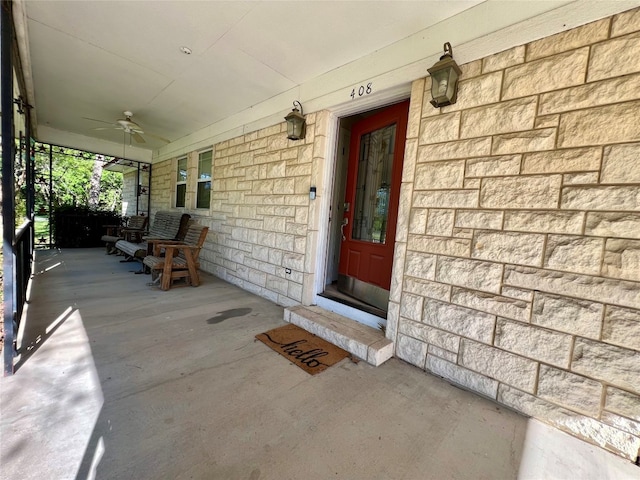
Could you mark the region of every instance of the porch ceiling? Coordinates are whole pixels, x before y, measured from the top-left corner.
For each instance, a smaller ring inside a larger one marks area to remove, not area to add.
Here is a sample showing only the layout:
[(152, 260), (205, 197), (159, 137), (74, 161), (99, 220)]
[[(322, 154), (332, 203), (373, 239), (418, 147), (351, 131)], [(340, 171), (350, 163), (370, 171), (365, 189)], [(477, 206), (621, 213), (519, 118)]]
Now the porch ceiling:
[[(38, 140), (115, 155), (126, 154), (129, 158), (151, 159), (151, 152), (165, 144), (147, 132), (174, 142), (242, 112), (256, 112), (254, 119), (287, 111), (295, 98), (305, 101), (303, 87), (334, 71), (418, 34), (420, 39), (414, 48), (423, 49), (427, 40), (430, 50), (406, 56), (409, 62), (436, 56), (446, 38), (430, 34), (439, 22), (457, 18), (465, 10), (476, 8), (487, 0), (434, 1), (208, 1), (204, 2), (180, 1), (19, 1), (17, 18), (23, 25), (18, 31), (22, 59), (31, 88), (30, 102), (35, 105), (36, 131)], [(114, 122), (127, 110), (134, 112), (133, 120), (144, 129), (146, 144), (131, 142), (122, 130), (115, 129), (92, 119)], [(505, 14), (513, 23), (569, 3), (565, 1), (529, 2), (516, 19), (514, 13)], [(476, 38), (504, 27), (505, 23), (480, 19), (483, 26), (472, 31)], [(190, 47), (192, 54), (187, 56), (179, 51), (182, 46)], [(260, 107), (269, 102), (270, 112)], [(363, 80), (352, 74), (354, 82)]]

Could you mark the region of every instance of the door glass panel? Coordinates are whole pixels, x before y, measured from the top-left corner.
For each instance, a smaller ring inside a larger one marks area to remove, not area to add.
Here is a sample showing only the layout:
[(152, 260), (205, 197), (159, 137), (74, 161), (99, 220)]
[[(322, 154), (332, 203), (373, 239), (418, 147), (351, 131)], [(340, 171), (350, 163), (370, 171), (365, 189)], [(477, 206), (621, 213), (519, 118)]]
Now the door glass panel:
[(354, 223), (352, 231), (352, 239), (374, 243), (385, 244), (387, 230), (391, 181), (396, 125), (392, 124), (361, 136), (360, 143), (354, 214)]

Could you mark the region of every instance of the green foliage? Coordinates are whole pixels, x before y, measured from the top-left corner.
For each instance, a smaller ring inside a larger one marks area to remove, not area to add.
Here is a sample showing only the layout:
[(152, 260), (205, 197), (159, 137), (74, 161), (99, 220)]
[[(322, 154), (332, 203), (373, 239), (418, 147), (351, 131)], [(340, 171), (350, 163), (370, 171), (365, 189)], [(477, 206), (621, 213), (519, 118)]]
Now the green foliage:
[[(35, 210), (36, 215), (44, 216), (48, 215), (50, 205), (55, 209), (66, 206), (91, 208), (92, 211), (101, 211), (120, 212), (122, 207), (123, 177), (121, 173), (105, 170), (100, 167), (103, 156), (67, 148), (53, 147), (51, 163), (49, 157), (50, 146), (45, 144), (36, 144), (34, 158)], [(27, 194), (26, 164), (28, 160), (24, 145), (16, 144), (16, 156), (14, 164), (14, 210), (16, 228), (22, 224), (27, 216), (26, 198)], [(92, 188), (92, 182), (95, 189), (100, 191), (96, 201), (92, 206), (89, 199)], [(96, 178), (92, 180), (94, 173)]]
[(20, 226), (27, 218), (26, 205), (25, 193), (21, 190), (16, 190), (15, 203), (14, 207), (15, 215), (15, 224), (16, 228)]
[(13, 175), (14, 181), (14, 223), (17, 229), (27, 218), (26, 198), (26, 156), (18, 140), (16, 140), (16, 144)]
[(123, 176), (121, 173), (103, 170), (101, 180), (100, 197), (99, 204), (101, 208), (110, 211), (114, 211), (121, 212), (122, 205)]
[[(49, 232), (49, 221), (48, 217), (36, 216), (34, 228), (35, 232), (36, 243), (38, 239), (45, 238), (48, 242)], [(46, 242), (41, 242), (44, 243)]]
[[(35, 160), (35, 183), (36, 187), (35, 202), (36, 213), (47, 213), (50, 201), (54, 209), (65, 206), (80, 207), (88, 207), (91, 181), (95, 161), (101, 159), (100, 155), (93, 156), (93, 161), (88, 160), (86, 155), (80, 155), (75, 149), (55, 148), (53, 152), (51, 166), (49, 162), (49, 150), (42, 152), (36, 149)], [(120, 211), (123, 181), (121, 173), (102, 170), (99, 201), (96, 210)]]

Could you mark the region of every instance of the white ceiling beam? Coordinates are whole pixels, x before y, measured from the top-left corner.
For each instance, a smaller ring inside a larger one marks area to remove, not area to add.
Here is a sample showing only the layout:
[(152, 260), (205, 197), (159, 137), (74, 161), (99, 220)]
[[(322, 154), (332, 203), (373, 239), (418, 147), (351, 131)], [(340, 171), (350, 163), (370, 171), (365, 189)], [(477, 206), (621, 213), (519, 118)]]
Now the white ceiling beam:
[(53, 128), (40, 125), (38, 140), (44, 143), (49, 143), (65, 147), (94, 152), (106, 155), (151, 163), (152, 158), (152, 151), (127, 144), (111, 142), (91, 137), (54, 129)]

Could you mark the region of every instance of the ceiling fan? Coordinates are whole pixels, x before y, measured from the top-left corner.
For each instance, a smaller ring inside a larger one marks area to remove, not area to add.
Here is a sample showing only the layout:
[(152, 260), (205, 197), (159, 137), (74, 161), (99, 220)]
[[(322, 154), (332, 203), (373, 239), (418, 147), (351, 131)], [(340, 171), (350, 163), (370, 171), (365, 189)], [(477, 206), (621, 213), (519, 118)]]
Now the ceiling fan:
[(92, 129), (94, 130), (104, 130), (111, 129), (122, 130), (126, 135), (127, 133), (138, 143), (147, 143), (142, 135), (142, 134), (162, 141), (166, 143), (170, 142), (169, 140), (154, 134), (147, 132), (147, 133), (136, 123), (132, 119), (133, 113), (130, 111), (124, 111), (123, 113), (125, 117), (124, 119), (118, 119), (114, 122), (112, 122), (84, 117), (86, 119), (103, 123), (110, 124), (110, 127), (100, 127)]

